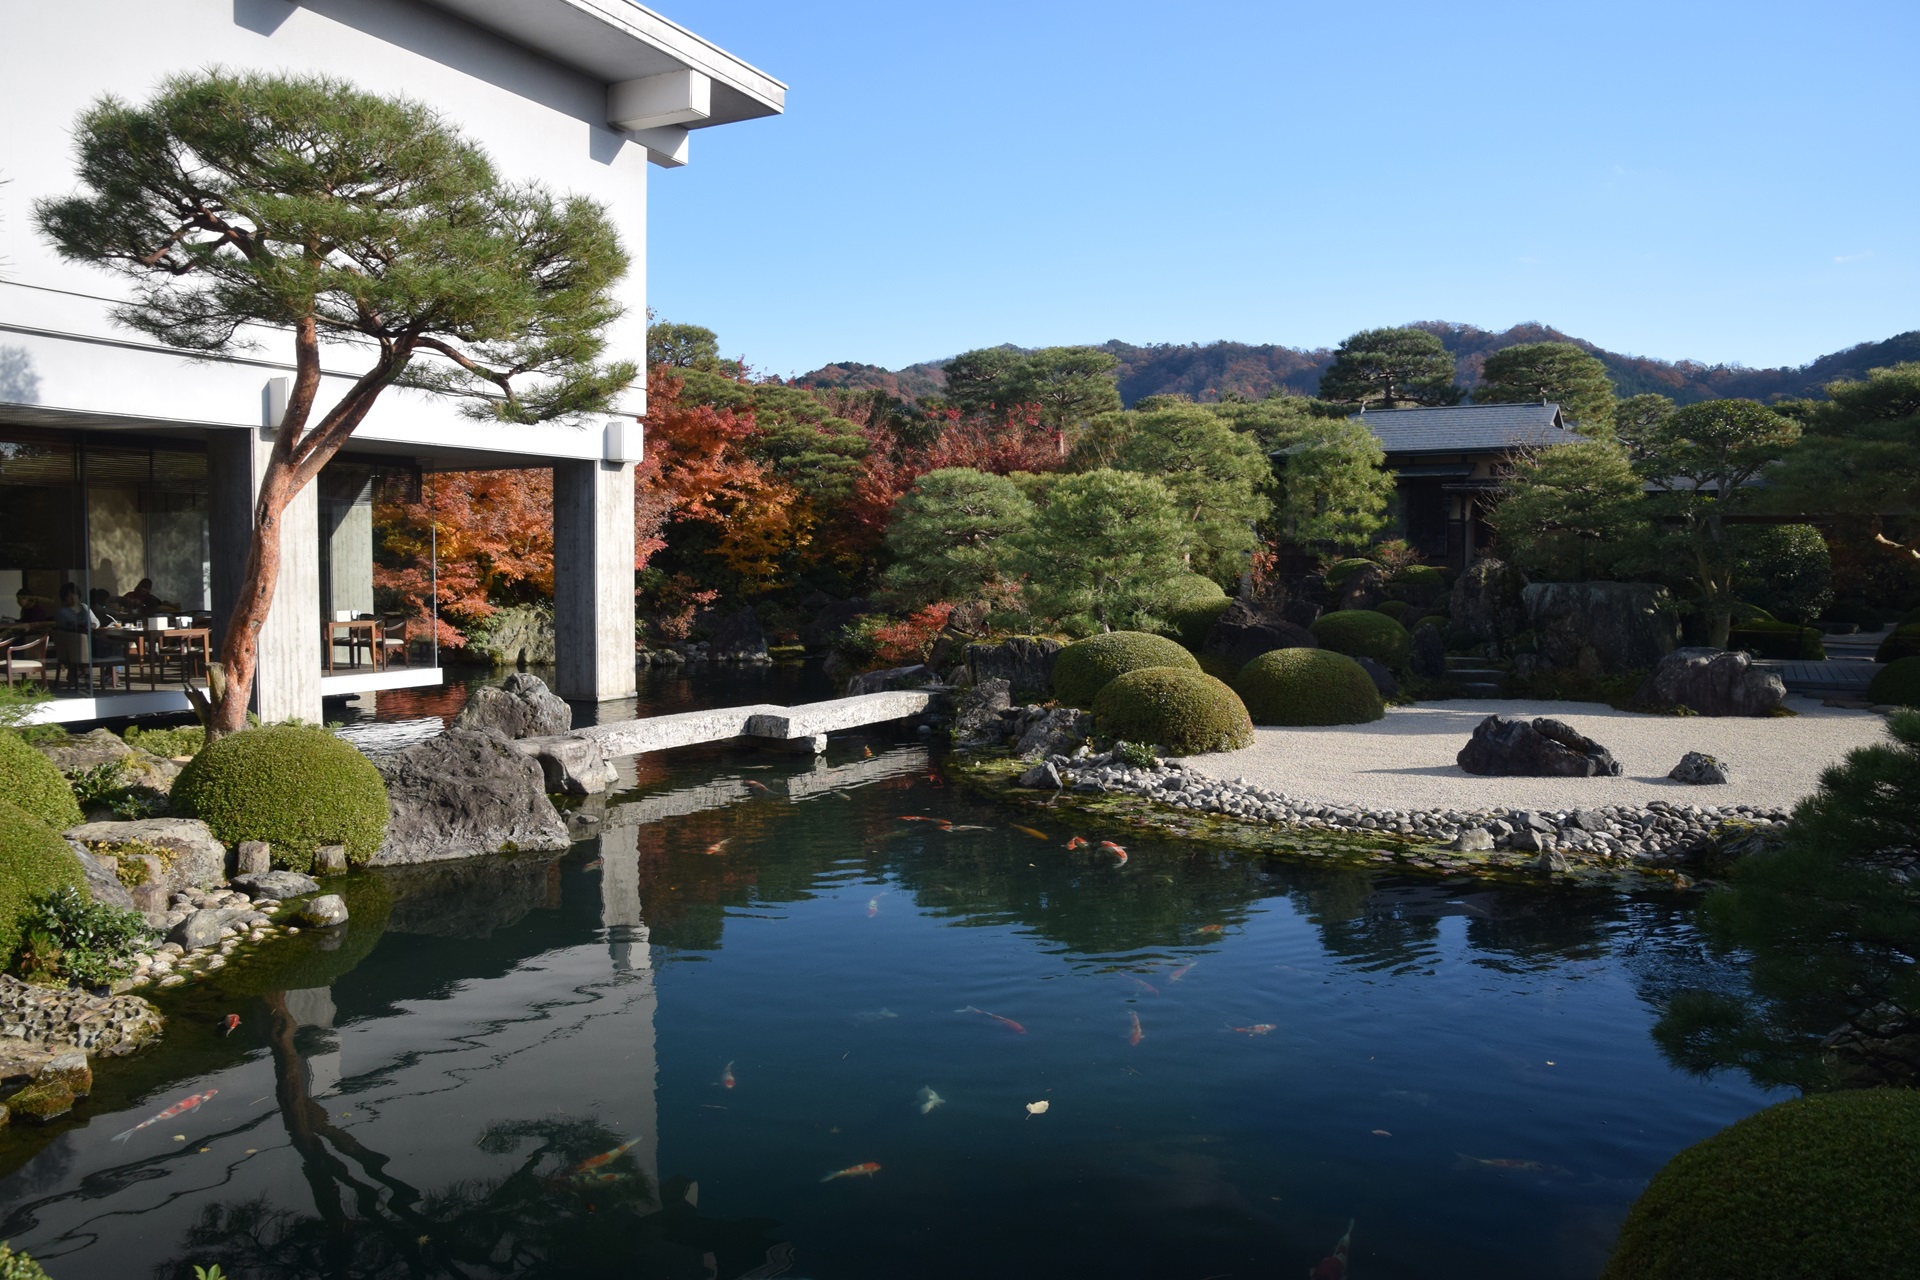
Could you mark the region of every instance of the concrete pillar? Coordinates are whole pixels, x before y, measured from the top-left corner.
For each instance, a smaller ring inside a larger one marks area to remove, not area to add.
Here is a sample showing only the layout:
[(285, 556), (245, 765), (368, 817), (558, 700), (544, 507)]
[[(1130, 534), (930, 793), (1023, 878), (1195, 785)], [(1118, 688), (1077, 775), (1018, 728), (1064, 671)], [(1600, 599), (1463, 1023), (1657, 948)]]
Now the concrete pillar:
[[(320, 630), (318, 499), (314, 485), (309, 485), (293, 499), (283, 516), (280, 569), (270, 613), (260, 632), (252, 706), (264, 723), (297, 718), (315, 724), (323, 723), (320, 687), (323, 659)], [(238, 594), (253, 526), (253, 510), (258, 487), (271, 456), (272, 436), (266, 429), (234, 429), (209, 432), (211, 571), (216, 653)]]
[(604, 701), (637, 693), (634, 588), (634, 466), (628, 462), (568, 461), (553, 466), (553, 515), (555, 578), (556, 693), (571, 700)]

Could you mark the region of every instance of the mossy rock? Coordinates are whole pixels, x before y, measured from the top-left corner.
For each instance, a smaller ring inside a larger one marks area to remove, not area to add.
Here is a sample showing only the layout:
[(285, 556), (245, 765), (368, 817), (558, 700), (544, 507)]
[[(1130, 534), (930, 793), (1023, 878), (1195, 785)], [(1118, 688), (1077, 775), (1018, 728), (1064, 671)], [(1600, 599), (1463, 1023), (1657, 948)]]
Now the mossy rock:
[(1906, 622), (1899, 626), (1880, 643), (1875, 656), (1877, 662), (1890, 664), (1907, 657), (1920, 656), (1920, 622)]
[(40, 820), (55, 831), (62, 831), (82, 823), (85, 819), (70, 785), (55, 765), (14, 732), (0, 730), (0, 796)]
[(1912, 1192), (1920, 1180), (1920, 1091), (1873, 1089), (1817, 1095), (1776, 1104), (1677, 1154), (1653, 1179), (1624, 1222), (1602, 1280), (1795, 1280), (1815, 1276), (1867, 1280), (1893, 1280), (1915, 1274), (1915, 1242), (1920, 1239), (1920, 1201)]
[(22, 941), (18, 920), (22, 913), (38, 899), (64, 885), (85, 889), (85, 876), (80, 862), (64, 838), (44, 823), (12, 803), (0, 799), (0, 969), (13, 959)]
[(1760, 619), (1730, 629), (1728, 648), (1744, 650), (1765, 659), (1820, 661), (1826, 658), (1821, 632), (1816, 628)]
[(215, 837), (230, 846), (256, 839), (270, 844), (276, 865), (304, 872), (311, 868), (313, 851), (320, 845), (344, 844), (351, 864), (364, 865), (382, 845), (390, 813), (384, 782), (372, 764), (352, 746), (325, 730), (307, 726), (276, 725), (239, 732), (210, 744), (182, 770), (171, 791), (175, 808), (205, 820)]
[(1177, 606), (1168, 611), (1166, 628), (1169, 634), (1189, 650), (1197, 653), (1204, 643), (1209, 632), (1222, 615), (1231, 607), (1233, 602), (1223, 596), (1218, 599)]
[(1868, 697), (1876, 703), (1910, 707), (1920, 707), (1920, 656), (1909, 656), (1892, 662), (1877, 672), (1868, 689)]
[(1141, 632), (1119, 631), (1088, 637), (1059, 650), (1052, 673), (1053, 691), (1060, 701), (1070, 706), (1090, 710), (1096, 697), (1109, 681), (1128, 671), (1154, 667), (1177, 667), (1198, 673), (1200, 665), (1190, 652), (1171, 639)]
[(1336, 590), (1361, 573), (1370, 570), (1378, 570), (1379, 566), (1375, 562), (1362, 558), (1349, 558), (1337, 562), (1325, 572), (1324, 581), (1327, 587)]
[(1180, 667), (1138, 668), (1115, 677), (1098, 693), (1093, 708), (1097, 730), (1114, 738), (1163, 746), (1170, 754), (1185, 755), (1242, 749), (1253, 744), (1252, 721), (1239, 696), (1225, 682), (1198, 671)]
[(75, 1092), (64, 1081), (51, 1080), (32, 1084), (9, 1097), (6, 1102), (13, 1118), (38, 1123), (50, 1122), (71, 1112), (76, 1102)]
[(1379, 691), (1365, 669), (1351, 657), (1330, 649), (1278, 649), (1255, 658), (1244, 667), (1234, 682), (1255, 724), (1274, 726), (1306, 726), (1368, 723), (1382, 718), (1386, 712)]
[(1370, 609), (1357, 610), (1340, 610), (1322, 615), (1310, 628), (1322, 647), (1352, 657), (1370, 657), (1395, 672), (1404, 672), (1411, 655), (1411, 636), (1405, 627), (1392, 618)]

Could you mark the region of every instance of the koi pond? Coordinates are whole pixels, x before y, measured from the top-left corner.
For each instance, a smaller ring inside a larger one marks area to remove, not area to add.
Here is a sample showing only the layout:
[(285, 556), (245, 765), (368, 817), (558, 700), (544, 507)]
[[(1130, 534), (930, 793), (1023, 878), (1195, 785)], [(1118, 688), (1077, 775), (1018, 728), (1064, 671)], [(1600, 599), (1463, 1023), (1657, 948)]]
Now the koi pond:
[[(1288, 864), (1012, 814), (956, 786), (910, 730), (835, 738), (823, 759), (713, 748), (631, 762), (588, 837), (562, 857), (501, 857), (352, 877), (345, 937), (292, 937), (162, 1000), (170, 1025), (162, 1046), (99, 1068), (94, 1095), (63, 1126), (0, 1131), (0, 1235), (62, 1280), (187, 1277), (215, 1263), (237, 1280), (303, 1277), (1116, 1277), (1593, 1278), (1639, 1189), (1672, 1154), (1772, 1100), (1736, 1077), (1699, 1081), (1669, 1067), (1649, 1035), (1659, 994), (1703, 966), (1685, 900), (1537, 892)], [(753, 678), (657, 678), (644, 701), (656, 709), (822, 695), (778, 671)]]

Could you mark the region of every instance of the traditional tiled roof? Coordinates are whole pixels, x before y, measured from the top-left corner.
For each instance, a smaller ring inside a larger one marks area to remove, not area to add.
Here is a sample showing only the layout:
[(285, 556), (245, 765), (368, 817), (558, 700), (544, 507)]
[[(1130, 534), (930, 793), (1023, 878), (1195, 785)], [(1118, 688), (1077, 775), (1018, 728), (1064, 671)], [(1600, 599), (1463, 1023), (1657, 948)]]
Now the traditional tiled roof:
[(1585, 438), (1566, 428), (1557, 403), (1517, 403), (1366, 411), (1354, 417), (1369, 427), (1387, 455), (1496, 453), (1574, 443)]

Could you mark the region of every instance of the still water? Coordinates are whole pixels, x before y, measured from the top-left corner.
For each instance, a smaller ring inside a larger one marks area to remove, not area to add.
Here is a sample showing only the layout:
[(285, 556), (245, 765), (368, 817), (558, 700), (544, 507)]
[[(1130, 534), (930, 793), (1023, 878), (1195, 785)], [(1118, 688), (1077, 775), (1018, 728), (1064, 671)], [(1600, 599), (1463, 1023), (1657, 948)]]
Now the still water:
[[(0, 1132), (0, 1233), (63, 1280), (184, 1276), (215, 1261), (241, 1280), (270, 1277), (1255, 1277), (1307, 1275), (1352, 1225), (1349, 1275), (1359, 1280), (1595, 1276), (1627, 1205), (1670, 1154), (1770, 1101), (1740, 1081), (1689, 1079), (1664, 1063), (1648, 1035), (1658, 991), (1700, 961), (1684, 902), (1502, 890), (1304, 867), (1110, 833), (1131, 856), (1064, 847), (1074, 827), (985, 805), (956, 787), (911, 734), (836, 738), (824, 761), (722, 748), (645, 760), (603, 811), (598, 834), (559, 858), (501, 858), (354, 878), (346, 938), (299, 937), (172, 1002), (165, 1045), (103, 1071), (96, 1094), (64, 1129)], [(654, 682), (649, 706), (698, 705), (721, 689), (680, 678)], [(729, 702), (808, 696), (810, 677), (777, 673)], [(195, 1094), (199, 1105), (115, 1140), (138, 1123)], [(243, 1019), (230, 1038), (214, 1030), (228, 1011)]]

